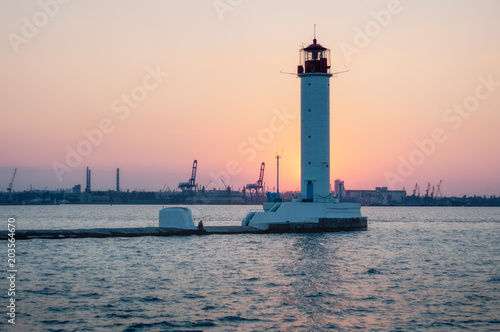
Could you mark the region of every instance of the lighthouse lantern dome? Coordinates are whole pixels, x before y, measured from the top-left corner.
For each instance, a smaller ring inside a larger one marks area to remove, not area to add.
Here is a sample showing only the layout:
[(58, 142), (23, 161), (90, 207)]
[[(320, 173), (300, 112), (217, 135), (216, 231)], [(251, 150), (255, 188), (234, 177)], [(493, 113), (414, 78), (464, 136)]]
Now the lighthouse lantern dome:
[(309, 73), (330, 73), (330, 50), (317, 43), (317, 39), (313, 39), (313, 44), (301, 49), (300, 52), (300, 64), (298, 67), (298, 74)]

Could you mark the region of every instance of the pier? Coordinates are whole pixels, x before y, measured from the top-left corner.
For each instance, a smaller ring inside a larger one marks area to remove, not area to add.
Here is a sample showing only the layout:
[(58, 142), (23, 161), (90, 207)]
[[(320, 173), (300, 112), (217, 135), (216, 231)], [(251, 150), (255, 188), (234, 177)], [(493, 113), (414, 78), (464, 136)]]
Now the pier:
[[(363, 230), (367, 230), (366, 218), (362, 218), (348, 222), (344, 221), (340, 222), (333, 220), (324, 220), (319, 223), (306, 223), (301, 225), (293, 224), (275, 224), (267, 230), (261, 230), (257, 228), (249, 226), (207, 226), (201, 230), (186, 230), (173, 228), (157, 227), (127, 228), (103, 228), (81, 229), (38, 230), (15, 230), (15, 240), (44, 239), (90, 238), (129, 237), (137, 237), (154, 236), (158, 237), (173, 236), (209, 235), (254, 234), (291, 233), (309, 233), (332, 232)], [(8, 240), (8, 231), (0, 231), (0, 240)]]

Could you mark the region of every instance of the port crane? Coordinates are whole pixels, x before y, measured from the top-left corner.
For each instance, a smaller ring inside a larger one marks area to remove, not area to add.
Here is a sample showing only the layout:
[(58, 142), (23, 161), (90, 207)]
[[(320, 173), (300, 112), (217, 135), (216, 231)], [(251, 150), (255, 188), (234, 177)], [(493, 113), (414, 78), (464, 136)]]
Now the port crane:
[(259, 190), (262, 194), (263, 190), (263, 180), (264, 176), (265, 164), (263, 161), (260, 168), (260, 171), (259, 178), (256, 183), (252, 184), (248, 184), (247, 183), (246, 188), (250, 190), (254, 190), (256, 194), (259, 193)]
[(420, 195), (418, 183), (416, 183), (414, 188), (412, 192), (412, 196), (415, 197), (417, 192), (418, 192), (418, 198)]
[(430, 187), (430, 183), (429, 182), (426, 190), (425, 197), (428, 198), (429, 196)]
[(17, 168), (15, 168), (11, 181), (8, 188), (7, 189), (8, 193), (9, 191), (8, 197), (8, 201), (11, 201), (11, 193), (12, 195), (13, 186), (15, 178), (17, 172)]
[(442, 180), (440, 180), (439, 184), (437, 186), (436, 197), (440, 197), (440, 198), (442, 197), (441, 188)]
[(231, 191), (231, 187), (227, 186), (223, 179), (222, 178), (220, 179), (224, 186), (226, 191), (230, 192)]
[(178, 188), (180, 188), (183, 190), (196, 190), (196, 182), (197, 164), (197, 160), (194, 160), (192, 168), (192, 172), (191, 177), (188, 181), (189, 182), (183, 182), (179, 183)]
[(203, 187), (203, 190), (207, 190), (209, 186), (212, 182), (212, 180), (210, 180), (207, 185)]

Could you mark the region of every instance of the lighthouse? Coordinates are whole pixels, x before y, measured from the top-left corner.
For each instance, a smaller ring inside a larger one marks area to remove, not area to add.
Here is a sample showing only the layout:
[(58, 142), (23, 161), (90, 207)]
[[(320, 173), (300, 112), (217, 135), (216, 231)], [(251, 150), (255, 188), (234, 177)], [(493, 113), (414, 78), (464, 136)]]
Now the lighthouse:
[(330, 79), (332, 75), (330, 71), (330, 50), (317, 43), (316, 37), (312, 44), (300, 50), (300, 63), (298, 67), (298, 75), (301, 80), (301, 194), (303, 202), (323, 202), (329, 200), (330, 192)]
[(315, 37), (312, 44), (300, 50), (300, 61), (297, 72), (301, 86), (301, 185), (301, 192), (289, 202), (284, 202), (279, 199), (266, 202), (263, 206), (264, 211), (249, 212), (242, 221), (242, 226), (250, 226), (263, 231), (276, 232), (324, 232), (346, 230), (367, 230), (367, 218), (361, 216), (361, 205), (356, 202), (344, 202), (330, 194), (330, 79), (332, 75), (330, 71), (330, 51), (318, 43)]

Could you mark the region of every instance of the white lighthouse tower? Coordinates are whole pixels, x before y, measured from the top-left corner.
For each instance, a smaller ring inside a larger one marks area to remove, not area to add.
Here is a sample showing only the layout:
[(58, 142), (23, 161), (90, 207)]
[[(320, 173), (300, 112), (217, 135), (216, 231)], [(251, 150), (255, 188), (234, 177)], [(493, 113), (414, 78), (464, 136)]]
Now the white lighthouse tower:
[(361, 204), (352, 202), (343, 202), (333, 196), (330, 191), (330, 79), (332, 75), (330, 71), (330, 50), (318, 44), (315, 37), (312, 44), (300, 50), (300, 62), (297, 73), (301, 80), (301, 192), (298, 197), (290, 202), (277, 201), (264, 203), (264, 212), (250, 212), (242, 221), (242, 226), (252, 226), (259, 229), (274, 232), (307, 232), (353, 230), (367, 230), (367, 217), (362, 217), (360, 212)]
[(313, 43), (300, 51), (301, 63), (298, 67), (298, 75), (301, 80), (301, 195), (303, 201), (314, 202), (329, 201), (330, 191), (330, 78), (330, 51), (317, 43), (314, 37)]

